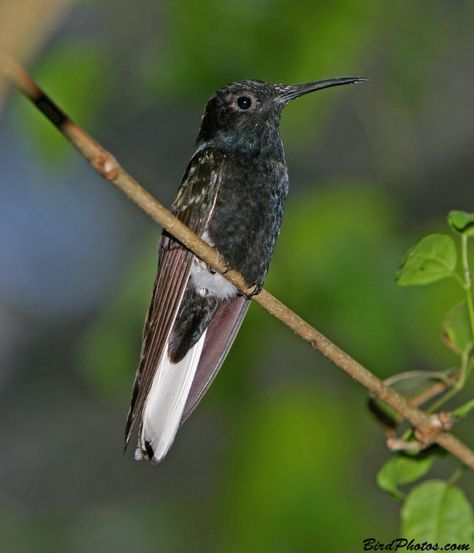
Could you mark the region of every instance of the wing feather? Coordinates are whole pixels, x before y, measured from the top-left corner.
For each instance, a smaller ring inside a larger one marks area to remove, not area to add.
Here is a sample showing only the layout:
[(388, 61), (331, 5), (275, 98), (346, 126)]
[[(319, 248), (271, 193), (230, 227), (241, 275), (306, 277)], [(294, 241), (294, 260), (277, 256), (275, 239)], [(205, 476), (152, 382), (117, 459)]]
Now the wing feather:
[[(142, 411), (145, 400), (151, 387), (152, 381), (168, 336), (179, 307), (179, 303), (183, 294), (189, 277), (190, 265), (188, 253), (184, 248), (180, 247), (167, 252), (162, 259), (162, 263), (155, 282), (152, 299), (145, 324), (140, 361), (136, 376), (132, 394), (131, 403), (125, 431), (125, 445), (127, 445), (132, 431), (138, 417)], [(162, 243), (169, 237), (163, 236)]]
[[(153, 289), (151, 302), (145, 320), (139, 366), (136, 373), (125, 431), (125, 447), (127, 447), (133, 428), (141, 415), (157, 369), (164, 351), (184, 293), (189, 279), (193, 254), (167, 233), (163, 232), (160, 245), (158, 270)], [(204, 232), (212, 212), (219, 188), (225, 157), (214, 150), (205, 149), (197, 152), (189, 163), (176, 199), (172, 207), (172, 212), (195, 232), (200, 235)]]

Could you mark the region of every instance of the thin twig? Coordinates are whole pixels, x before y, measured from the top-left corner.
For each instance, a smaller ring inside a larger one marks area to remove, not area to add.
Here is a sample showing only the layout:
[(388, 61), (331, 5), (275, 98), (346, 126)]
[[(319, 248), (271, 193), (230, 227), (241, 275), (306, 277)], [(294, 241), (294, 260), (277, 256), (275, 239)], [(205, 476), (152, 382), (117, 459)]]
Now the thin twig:
[[(114, 157), (101, 146), (86, 132), (69, 119), (65, 113), (54, 104), (15, 60), (7, 56), (3, 56), (3, 68), (11, 83), (31, 100), (105, 179), (114, 184), (145, 212), (191, 251), (218, 272), (222, 274), (240, 290), (247, 295), (253, 291), (238, 272), (231, 270), (217, 252), (176, 218), (123, 169)], [(436, 415), (429, 415), (413, 407), (397, 393), (388, 387), (378, 378), (367, 369), (361, 365), (267, 291), (263, 289), (253, 300), (286, 325), (295, 333), (361, 384), (372, 394), (392, 407), (416, 428), (418, 440), (425, 445), (435, 442), (442, 446), (469, 467), (474, 469), (474, 452), (452, 435), (444, 432), (443, 421)]]
[(455, 382), (456, 382), (459, 374), (459, 372), (455, 371), (449, 380), (441, 380), (438, 382), (423, 390), (417, 394), (408, 398), (409, 403), (413, 406), (418, 407), (422, 405), (433, 398), (434, 396), (438, 395)]
[[(408, 403), (413, 407), (417, 408), (441, 393), (448, 387), (452, 386), (458, 377), (459, 371), (452, 370), (447, 373), (436, 371), (407, 371), (395, 374), (382, 382), (387, 386), (391, 387), (398, 382), (414, 378), (425, 378), (438, 379), (438, 382), (429, 386), (412, 396), (405, 396)], [(389, 438), (396, 437), (396, 429), (404, 420), (402, 416), (398, 413), (388, 413), (373, 395), (368, 401), (368, 407), (370, 411), (381, 425), (384, 431)], [(436, 410), (430, 408), (429, 412), (435, 412)]]

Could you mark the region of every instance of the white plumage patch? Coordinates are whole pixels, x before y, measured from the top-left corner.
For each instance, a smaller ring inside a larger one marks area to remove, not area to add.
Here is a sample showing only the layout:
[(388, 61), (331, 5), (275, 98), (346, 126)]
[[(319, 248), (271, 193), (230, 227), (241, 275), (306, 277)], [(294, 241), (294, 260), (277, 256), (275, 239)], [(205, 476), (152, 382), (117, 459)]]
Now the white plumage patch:
[[(235, 286), (219, 273), (210, 271), (208, 265), (196, 257), (194, 257), (192, 264), (190, 276), (191, 276), (191, 282), (199, 294), (204, 297), (209, 295), (223, 300), (231, 298), (237, 294), (237, 290)], [(202, 239), (212, 246), (214, 245), (207, 231), (202, 234)]]
[(187, 399), (201, 355), (207, 331), (205, 331), (197, 343), (191, 348), (183, 359), (176, 364), (171, 362), (168, 355), (168, 347), (166, 347), (157, 370), (143, 411), (142, 424), (139, 439), (139, 446), (135, 454), (135, 458), (140, 461), (143, 457), (142, 451), (148, 451), (150, 446), (154, 453), (152, 461), (159, 462), (166, 454), (173, 442), (178, 429)]
[(227, 299), (236, 295), (237, 291), (234, 285), (223, 276), (217, 272), (211, 273), (207, 265), (199, 259), (195, 258), (192, 265), (191, 272), (191, 283), (202, 297), (209, 295), (221, 299)]

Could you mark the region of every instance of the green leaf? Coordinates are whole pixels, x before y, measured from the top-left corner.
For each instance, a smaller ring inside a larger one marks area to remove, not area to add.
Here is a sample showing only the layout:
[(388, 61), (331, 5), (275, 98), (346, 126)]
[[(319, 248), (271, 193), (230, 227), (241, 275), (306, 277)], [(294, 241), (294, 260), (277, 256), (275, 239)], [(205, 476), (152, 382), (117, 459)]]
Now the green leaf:
[(395, 497), (399, 499), (403, 499), (404, 495), (398, 488), (399, 485), (410, 483), (420, 478), (429, 471), (433, 463), (433, 457), (418, 458), (401, 455), (397, 455), (388, 460), (379, 471), (377, 475), (377, 483), (380, 488), (388, 492)]
[(444, 343), (457, 354), (462, 355), (462, 354), (470, 351), (473, 346), (471, 331), (470, 326), (470, 321), (467, 308), (466, 303), (463, 301), (451, 309), (446, 315), (442, 324), (442, 335)]
[(455, 245), (453, 240), (450, 236), (442, 234), (434, 234), (425, 237), (407, 252), (406, 256), (402, 264), (397, 273), (396, 278), (397, 283), (402, 286), (421, 285), (431, 283), (452, 276), (455, 270), (457, 261), (457, 254)]
[(453, 229), (457, 232), (461, 234), (465, 234), (468, 236), (474, 236), (474, 213), (470, 213), (462, 211), (457, 210), (449, 211), (448, 218), (448, 222)]
[(422, 542), (425, 541), (442, 545), (449, 543), (472, 544), (474, 529), (474, 520), (472, 508), (459, 486), (451, 485), (446, 482), (432, 480), (421, 484), (412, 490), (405, 502), (401, 511), (402, 524), (401, 533), (406, 538)]

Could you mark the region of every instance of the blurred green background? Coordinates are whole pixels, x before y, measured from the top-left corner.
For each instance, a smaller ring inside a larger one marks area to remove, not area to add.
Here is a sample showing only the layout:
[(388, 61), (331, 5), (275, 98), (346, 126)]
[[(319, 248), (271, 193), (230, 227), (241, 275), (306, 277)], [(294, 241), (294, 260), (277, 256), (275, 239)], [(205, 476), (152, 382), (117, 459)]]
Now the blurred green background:
[[(399, 535), (398, 504), (375, 487), (375, 472), (388, 457), (383, 434), (367, 413), (365, 391), (253, 304), (220, 375), (160, 466), (139, 463), (121, 453), (123, 428), (140, 345), (141, 330), (154, 276), (159, 228), (108, 184), (104, 183), (25, 99), (11, 92), (0, 110), (0, 551), (12, 553), (74, 553), (106, 549), (115, 552), (338, 553), (362, 551), (362, 539), (372, 536), (387, 543)], [(68, 1), (28, 52), (30, 70), (47, 91), (78, 121), (110, 149), (130, 172), (164, 203), (170, 205), (192, 150), (203, 107), (214, 90), (233, 79), (252, 78), (291, 83), (351, 74), (368, 75), (370, 84), (329, 90), (305, 97), (284, 111), (282, 130), (290, 176), (290, 192), (284, 224), (266, 287), (382, 378), (406, 369), (446, 369), (457, 361), (440, 340), (440, 322), (445, 312), (461, 298), (450, 281), (419, 289), (396, 288), (393, 275), (407, 247), (428, 232), (449, 232), (444, 223), (448, 209), (473, 210), (474, 139), (473, 100), (474, 3), (466, 0), (336, 1), (282, 0)], [(452, 459), (438, 459), (434, 473), (446, 477), (458, 466)], [(473, 497), (473, 477), (467, 473), (460, 482)], [(469, 442), (469, 420), (456, 429)], [(30, 25), (36, 29), (44, 18), (36, 18)], [(22, 24), (33, 14), (24, 9)]]

